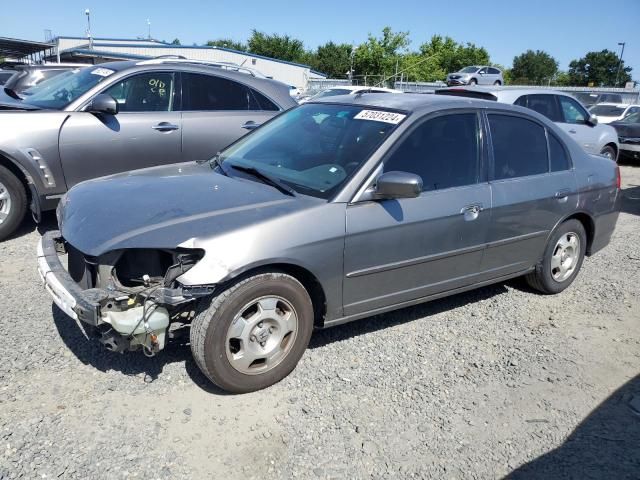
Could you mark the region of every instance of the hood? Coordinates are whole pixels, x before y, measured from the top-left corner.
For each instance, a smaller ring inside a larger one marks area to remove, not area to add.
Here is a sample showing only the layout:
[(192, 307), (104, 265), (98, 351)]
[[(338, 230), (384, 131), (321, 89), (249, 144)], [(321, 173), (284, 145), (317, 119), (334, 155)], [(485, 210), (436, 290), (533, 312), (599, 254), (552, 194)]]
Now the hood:
[(12, 97), (6, 93), (4, 88), (0, 86), (0, 111), (7, 110), (39, 110), (39, 108), (29, 104), (25, 103), (21, 100), (16, 99)]
[(184, 163), (135, 171), (83, 182), (72, 188), (61, 201), (58, 218), (63, 236), (70, 244), (87, 255), (98, 256), (110, 251), (125, 248), (174, 248), (189, 239), (221, 234), (317, 205), (320, 200), (304, 196), (291, 197), (266, 184), (251, 180), (224, 176), (213, 171), (208, 164)]
[(614, 127), (619, 137), (640, 137), (640, 123), (633, 123), (611, 122), (610, 126)]

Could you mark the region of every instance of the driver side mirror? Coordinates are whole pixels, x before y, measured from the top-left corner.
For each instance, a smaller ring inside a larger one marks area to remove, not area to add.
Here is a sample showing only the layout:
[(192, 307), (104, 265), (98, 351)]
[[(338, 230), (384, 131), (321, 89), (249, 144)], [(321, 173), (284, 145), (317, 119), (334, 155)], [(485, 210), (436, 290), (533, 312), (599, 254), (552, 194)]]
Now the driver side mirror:
[(111, 96), (107, 94), (98, 94), (90, 103), (87, 108), (87, 111), (94, 113), (114, 115), (118, 113), (119, 109), (119, 105), (117, 101)]
[(598, 119), (596, 115), (592, 113), (591, 113), (587, 121), (588, 124), (592, 126), (596, 126), (598, 123)]
[(423, 182), (420, 176), (411, 173), (396, 171), (390, 171), (379, 176), (376, 182), (374, 197), (378, 199), (413, 198), (420, 196), (423, 186)]

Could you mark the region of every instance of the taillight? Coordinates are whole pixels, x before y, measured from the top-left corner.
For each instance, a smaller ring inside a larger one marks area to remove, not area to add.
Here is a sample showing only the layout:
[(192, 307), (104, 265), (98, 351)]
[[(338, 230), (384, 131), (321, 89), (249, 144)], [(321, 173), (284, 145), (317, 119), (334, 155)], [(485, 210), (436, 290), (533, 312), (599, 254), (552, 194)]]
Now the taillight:
[(620, 167), (618, 166), (616, 166), (616, 185), (617, 189), (620, 189), (621, 187), (621, 178)]

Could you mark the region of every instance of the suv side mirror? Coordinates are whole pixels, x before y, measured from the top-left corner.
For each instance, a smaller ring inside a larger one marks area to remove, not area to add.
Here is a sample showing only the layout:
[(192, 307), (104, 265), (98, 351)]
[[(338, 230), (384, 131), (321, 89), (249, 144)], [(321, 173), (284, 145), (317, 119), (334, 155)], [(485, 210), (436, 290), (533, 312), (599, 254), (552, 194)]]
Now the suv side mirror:
[(119, 105), (117, 101), (111, 96), (107, 94), (98, 94), (93, 99), (88, 106), (87, 111), (94, 113), (116, 115), (119, 110)]
[(423, 183), (419, 175), (405, 172), (391, 171), (382, 174), (377, 178), (374, 196), (378, 199), (411, 198), (417, 197), (422, 193)]
[(598, 125), (598, 119), (596, 115), (592, 113), (591, 113), (587, 121), (588, 124), (592, 126), (594, 126)]

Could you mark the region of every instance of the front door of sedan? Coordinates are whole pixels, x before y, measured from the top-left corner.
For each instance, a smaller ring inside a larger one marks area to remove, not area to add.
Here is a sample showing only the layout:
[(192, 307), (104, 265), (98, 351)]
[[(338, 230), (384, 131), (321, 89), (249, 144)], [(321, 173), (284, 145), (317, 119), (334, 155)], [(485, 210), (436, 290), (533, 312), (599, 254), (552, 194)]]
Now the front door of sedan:
[(344, 257), (344, 284), (343, 288), (344, 312), (346, 316), (371, 311), (393, 305), (398, 305), (441, 292), (472, 284), (480, 269), (489, 221), (491, 194), (482, 166), (483, 143), (478, 113), (471, 111), (438, 116), (424, 120), (403, 137), (383, 162), (383, 171), (403, 171), (419, 175), (423, 180), (423, 193), (416, 198), (358, 202), (349, 205), (346, 214), (346, 235)]
[(279, 108), (270, 100), (254, 89), (235, 81), (217, 75), (181, 72), (182, 102), (183, 148), (182, 155), (183, 161), (203, 160), (208, 159), (239, 138), (279, 113)]
[(550, 233), (557, 224), (577, 208), (578, 195), (576, 183), (567, 149), (551, 130), (547, 130), (542, 124), (521, 116), (496, 112), (487, 114), (492, 146), (492, 172), (490, 176), (492, 195), (492, 211), (487, 246), (482, 266), (486, 279), (516, 274), (533, 266), (541, 259)]
[(601, 147), (599, 144), (599, 133), (597, 129), (589, 123), (589, 113), (577, 101), (570, 97), (565, 95), (557, 95), (556, 97), (559, 103), (562, 119), (558, 124), (565, 131), (579, 144), (589, 153), (599, 154)]
[(119, 104), (119, 113), (115, 115), (93, 113), (82, 111), (72, 112), (61, 128), (59, 144), (61, 160), (68, 188), (84, 180), (121, 172), (158, 165), (174, 163), (181, 161), (181, 113), (173, 111), (175, 91), (175, 73), (159, 71), (131, 75), (117, 82), (102, 92), (113, 96)]

